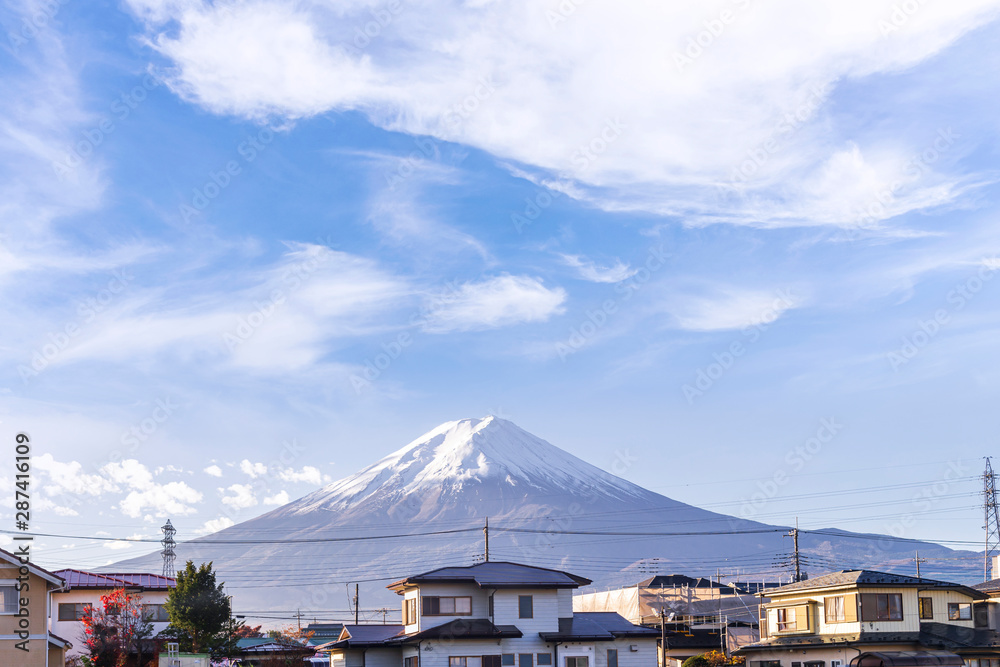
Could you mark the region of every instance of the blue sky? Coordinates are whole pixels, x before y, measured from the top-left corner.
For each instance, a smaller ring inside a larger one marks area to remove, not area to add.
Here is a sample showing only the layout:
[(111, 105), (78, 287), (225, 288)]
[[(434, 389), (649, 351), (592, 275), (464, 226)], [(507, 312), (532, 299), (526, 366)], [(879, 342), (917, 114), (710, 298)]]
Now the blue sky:
[[(0, 427), (13, 457), (13, 434), (27, 431), (34, 440), (34, 529), (65, 535), (153, 537), (168, 516), (186, 538), (249, 518), (371, 463), (445, 420), (495, 413), (605, 469), (679, 500), (772, 522), (845, 528), (978, 543), (982, 531), (976, 480), (995, 434), (1000, 247), (997, 211), (998, 2), (669, 3), (365, 1), (319, 2), (156, 0), (81, 2), (14, 2), (0, 14), (7, 40), (0, 55), (0, 202)], [(42, 564), (90, 566), (146, 551), (142, 546), (66, 539), (41, 544)], [(12, 525), (13, 474), (3, 473), (3, 514)]]

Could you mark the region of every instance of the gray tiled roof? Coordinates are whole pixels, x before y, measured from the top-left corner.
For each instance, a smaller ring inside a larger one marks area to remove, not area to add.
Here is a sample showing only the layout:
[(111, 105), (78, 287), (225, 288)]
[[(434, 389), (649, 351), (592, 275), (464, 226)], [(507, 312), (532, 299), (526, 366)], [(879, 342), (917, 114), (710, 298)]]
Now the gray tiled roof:
[(403, 625), (396, 624), (394, 625), (346, 625), (343, 629), (341, 636), (344, 637), (346, 632), (347, 638), (332, 643), (335, 647), (346, 647), (380, 644), (393, 637), (403, 633)]
[(898, 586), (928, 588), (964, 589), (970, 596), (978, 598), (986, 597), (981, 592), (964, 585), (936, 580), (868, 570), (851, 570), (835, 572), (767, 591), (767, 595), (772, 596), (792, 592), (849, 585), (866, 586)]
[(403, 643), (433, 639), (445, 639), (449, 640), (462, 639), (489, 639), (520, 638), (524, 635), (516, 626), (510, 625), (497, 626), (488, 619), (473, 618), (475, 619), (457, 619), (441, 625), (435, 626), (414, 634), (397, 636), (394, 640)]
[(408, 577), (390, 584), (387, 588), (396, 589), (409, 584), (428, 583), (474, 583), (483, 588), (576, 588), (593, 583), (588, 579), (561, 571), (506, 562), (491, 561), (471, 566), (461, 567), (447, 567)]
[(559, 630), (555, 632), (540, 632), (539, 636), (548, 641), (585, 641), (590, 640), (599, 641), (604, 640), (609, 641), (619, 637), (659, 637), (659, 631), (632, 624), (616, 612), (575, 612), (572, 618), (559, 618)]

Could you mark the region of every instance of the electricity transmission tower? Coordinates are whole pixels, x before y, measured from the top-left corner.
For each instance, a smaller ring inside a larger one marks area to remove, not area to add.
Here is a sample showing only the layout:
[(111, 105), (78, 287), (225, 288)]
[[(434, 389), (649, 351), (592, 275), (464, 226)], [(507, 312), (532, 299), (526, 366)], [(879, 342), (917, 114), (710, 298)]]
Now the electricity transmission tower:
[(164, 538), (160, 541), (164, 549), (160, 552), (163, 559), (163, 565), (162, 576), (171, 578), (175, 577), (175, 571), (174, 562), (176, 557), (174, 551), (176, 544), (174, 537), (176, 531), (169, 519), (161, 529), (164, 534)]
[[(991, 557), (998, 550), (998, 543), (1000, 543), (1000, 512), (998, 512), (998, 505), (995, 475), (991, 466), (990, 457), (986, 457), (986, 465), (983, 477), (984, 486), (983, 490), (984, 500), (985, 526), (984, 581), (990, 581)], [(996, 576), (1000, 573), (992, 573)]]

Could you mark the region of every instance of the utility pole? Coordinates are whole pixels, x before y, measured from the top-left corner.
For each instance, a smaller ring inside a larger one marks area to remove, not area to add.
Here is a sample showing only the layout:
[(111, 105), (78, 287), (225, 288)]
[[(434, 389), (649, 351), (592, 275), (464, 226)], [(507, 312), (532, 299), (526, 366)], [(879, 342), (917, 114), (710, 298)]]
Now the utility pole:
[(302, 615), (301, 613), (301, 609), (297, 609), (297, 614), (296, 614), (298, 630), (299, 635), (301, 638), (301, 619)]
[(798, 520), (796, 517), (796, 527), (785, 535), (793, 537), (793, 552), (794, 574), (793, 582), (798, 582), (802, 580), (801, 576), (800, 557), (798, 537), (799, 533), (798, 526)]
[(359, 625), (359, 584), (356, 583), (356, 589), (354, 598), (355, 616), (355, 625)]
[(661, 648), (661, 667), (667, 667), (666, 663), (667, 657), (666, 631), (665, 626), (665, 609), (661, 601), (660, 617), (661, 625), (661, 640), (660, 644)]
[(922, 562), (926, 562), (927, 559), (921, 559), (919, 556), (919, 551), (915, 551), (915, 556), (914, 560), (916, 565), (916, 574), (917, 578), (920, 578), (920, 566)]
[(489, 528), (488, 517), (486, 517), (485, 528), (484, 526), (485, 544), (485, 561), (489, 563)]

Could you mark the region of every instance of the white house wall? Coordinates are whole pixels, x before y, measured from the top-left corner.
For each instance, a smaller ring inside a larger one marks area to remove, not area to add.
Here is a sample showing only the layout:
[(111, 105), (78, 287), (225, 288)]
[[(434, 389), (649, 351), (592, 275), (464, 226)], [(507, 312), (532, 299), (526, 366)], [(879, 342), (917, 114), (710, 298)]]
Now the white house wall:
[[(49, 622), (50, 632), (69, 641), (74, 646), (67, 650), (67, 658), (86, 654), (84, 628), (82, 621), (58, 621), (58, 614), (59, 604), (91, 604), (94, 608), (101, 609), (101, 596), (110, 593), (111, 589), (100, 590), (86, 589), (79, 589), (52, 594)], [(164, 604), (168, 596), (168, 591), (148, 591), (141, 594), (141, 604)], [(152, 637), (169, 626), (169, 622), (153, 622), (152, 627)]]
[[(488, 618), (488, 602), (489, 592), (474, 586), (459, 584), (421, 584), (419, 591), (408, 591), (404, 599), (418, 597), (418, 624), (407, 625), (404, 630), (408, 634), (413, 632), (426, 630), (458, 619), (483, 618)], [(424, 616), (421, 597), (471, 597), (471, 615), (444, 615)]]
[[(494, 600), (494, 624), (499, 625), (516, 625), (526, 637), (541, 632), (558, 632), (558, 622), (560, 607), (558, 600), (557, 590), (519, 589), (502, 589), (495, 592)], [(531, 595), (533, 599), (533, 618), (529, 619), (519, 618), (519, 595)]]

